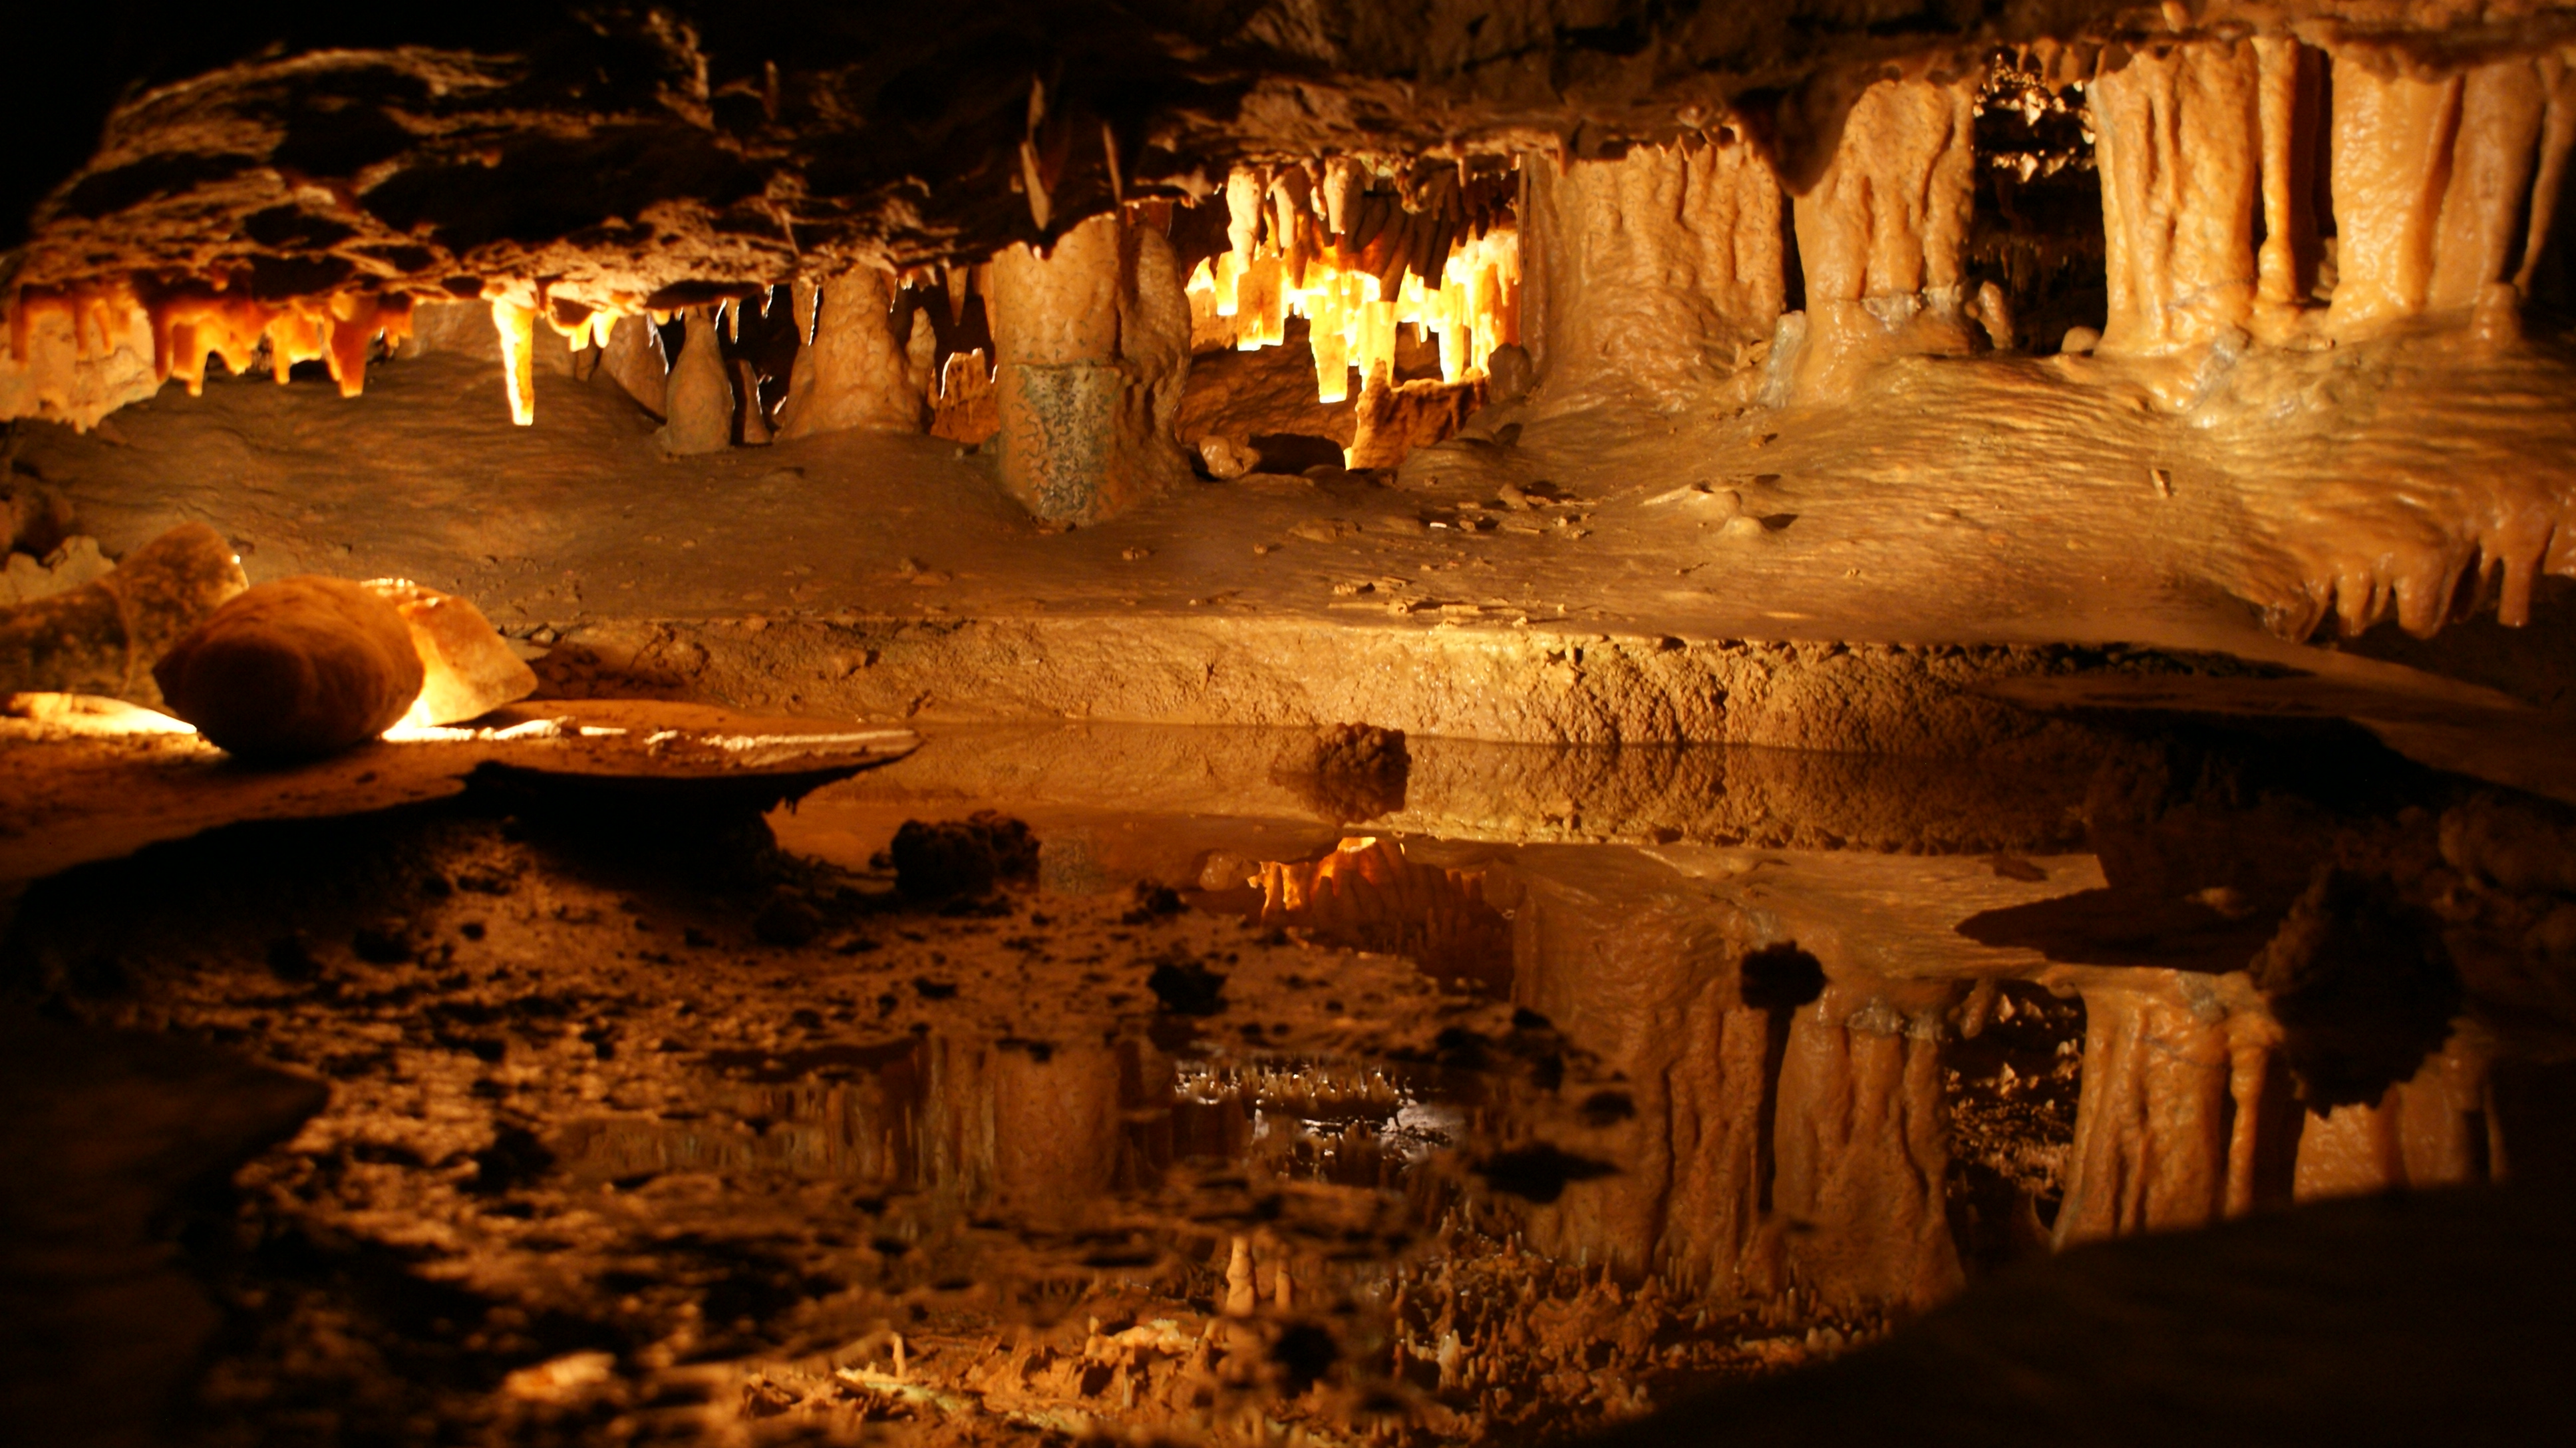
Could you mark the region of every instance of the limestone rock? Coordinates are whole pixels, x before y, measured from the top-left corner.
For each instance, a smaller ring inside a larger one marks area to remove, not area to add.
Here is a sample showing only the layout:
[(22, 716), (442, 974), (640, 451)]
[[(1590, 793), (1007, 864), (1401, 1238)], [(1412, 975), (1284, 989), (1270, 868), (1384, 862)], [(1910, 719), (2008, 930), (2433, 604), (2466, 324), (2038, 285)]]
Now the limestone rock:
[(657, 436), (666, 452), (678, 456), (721, 451), (731, 445), (735, 419), (735, 394), (719, 349), (714, 308), (694, 308), (688, 311), (681, 353), (668, 378), (666, 425)]
[(394, 606), (404, 618), (425, 674), (419, 695), (405, 715), (404, 722), (421, 725), (446, 725), (471, 719), (533, 693), (538, 680), (471, 601), (399, 579), (377, 579), (364, 586)]
[(662, 350), (659, 334), (649, 317), (623, 317), (616, 322), (598, 367), (647, 412), (658, 418), (666, 416), (669, 367)]
[(171, 649), (152, 670), (171, 712), (195, 725), (207, 739), (237, 756), (278, 759), (317, 756), (364, 743), (399, 721), (421, 691), (425, 673), (402, 611), (360, 583), (304, 575), (262, 585), (240, 595)]
[(167, 532), (134, 552), (104, 578), (63, 593), (0, 610), (0, 694), (31, 691), (95, 694), (150, 705), (162, 702), (150, 666), (171, 643), (198, 626), (247, 585), (229, 542), (204, 524), (187, 524)]
[(888, 432), (918, 432), (922, 426), (926, 389), (912, 383), (909, 344), (912, 327), (908, 318), (904, 335), (895, 332), (886, 276), (871, 265), (860, 265), (831, 280), (821, 291), (810, 344), (798, 354), (780, 419), (779, 437), (790, 438), (854, 429)]

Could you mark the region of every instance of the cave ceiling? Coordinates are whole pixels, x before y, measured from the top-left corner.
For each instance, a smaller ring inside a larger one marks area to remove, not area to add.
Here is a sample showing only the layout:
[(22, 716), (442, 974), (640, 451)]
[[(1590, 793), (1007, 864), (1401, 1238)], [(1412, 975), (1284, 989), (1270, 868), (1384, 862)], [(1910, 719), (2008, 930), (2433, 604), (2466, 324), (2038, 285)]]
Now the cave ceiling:
[(1615, 0), (1239, 0), (1235, 3), (828, 5), (792, 0), (763, 6), (533, 6), (478, 20), (421, 12), (288, 12), (264, 25), (232, 13), (146, 22), (121, 14), (40, 22), (103, 32), (37, 38), (65, 61), (45, 127), (12, 182), (6, 280), (18, 288), (244, 286), (263, 300), (360, 289), (457, 296), (531, 284), (623, 309), (687, 305), (866, 259), (902, 264), (980, 259), (1015, 241), (1044, 241), (1125, 198), (1202, 196), (1237, 162), (1361, 154), (1406, 185), (1467, 159), (1534, 152), (1581, 156), (1731, 118), (1769, 146), (1793, 187), (1830, 155), (1850, 93), (1891, 66), (1930, 71), (1976, 65), (1994, 47), (2041, 43), (2059, 73), (2086, 73), (2104, 45), (2150, 44), (2160, 35), (2294, 30), (2319, 44), (2385, 44), (2392, 64), (2437, 66), (2576, 29), (2576, 6), (2353, 3), (2107, 5), (2096, 0), (1857, 0), (1704, 6)]

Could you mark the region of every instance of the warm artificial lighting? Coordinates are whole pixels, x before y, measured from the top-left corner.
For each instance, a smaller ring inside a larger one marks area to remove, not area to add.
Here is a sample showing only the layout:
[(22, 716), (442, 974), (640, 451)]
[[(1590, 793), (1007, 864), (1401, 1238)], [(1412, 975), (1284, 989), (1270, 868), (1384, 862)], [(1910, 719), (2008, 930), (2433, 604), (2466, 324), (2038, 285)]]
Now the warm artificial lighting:
[(1248, 253), (1230, 250), (1200, 263), (1186, 284), (1188, 293), (1210, 295), (1216, 316), (1236, 318), (1236, 347), (1248, 351), (1284, 342), (1287, 315), (1307, 318), (1320, 402), (1333, 403), (1348, 398), (1348, 370), (1356, 368), (1364, 380), (1380, 370), (1393, 377), (1396, 327), (1409, 324), (1439, 339), (1442, 381), (1450, 384), (1482, 378), (1494, 348), (1516, 340), (1520, 264), (1516, 232), (1498, 227), (1452, 246), (1434, 288), (1408, 270), (1391, 298), (1377, 275), (1359, 268), (1359, 254), (1339, 244), (1313, 244), (1300, 265), (1266, 240)]

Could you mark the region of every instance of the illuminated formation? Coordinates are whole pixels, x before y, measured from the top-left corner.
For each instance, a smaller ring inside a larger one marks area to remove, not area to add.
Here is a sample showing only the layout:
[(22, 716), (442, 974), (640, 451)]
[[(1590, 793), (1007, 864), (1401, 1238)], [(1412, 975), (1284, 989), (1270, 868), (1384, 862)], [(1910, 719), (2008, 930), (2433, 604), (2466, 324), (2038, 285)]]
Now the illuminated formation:
[(1479, 221), (1471, 235), (1453, 211), (1399, 209), (1391, 194), (1363, 191), (1353, 164), (1338, 160), (1326, 168), (1324, 185), (1316, 186), (1304, 167), (1284, 167), (1266, 185), (1260, 173), (1238, 167), (1227, 183), (1229, 249), (1200, 263), (1186, 284), (1195, 308), (1207, 297), (1216, 317), (1233, 319), (1237, 348), (1248, 351), (1283, 343), (1288, 315), (1307, 318), (1320, 402), (1346, 400), (1350, 369), (1383, 385), (1393, 378), (1397, 326), (1412, 325), (1438, 339), (1442, 382), (1453, 384), (1483, 377), (1495, 347), (1517, 343), (1520, 275), (1517, 235), (1507, 218)]

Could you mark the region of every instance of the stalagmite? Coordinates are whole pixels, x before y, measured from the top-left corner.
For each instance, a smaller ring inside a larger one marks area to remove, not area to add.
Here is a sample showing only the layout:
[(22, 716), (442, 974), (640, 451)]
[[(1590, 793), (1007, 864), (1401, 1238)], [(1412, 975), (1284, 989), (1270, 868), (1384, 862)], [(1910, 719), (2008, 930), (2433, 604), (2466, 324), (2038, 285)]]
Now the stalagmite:
[(1770, 166), (1752, 144), (1723, 127), (1713, 143), (1691, 147), (1632, 147), (1622, 159), (1528, 167), (1530, 257), (1525, 259), (1539, 315), (1529, 319), (1539, 345), (1541, 384), (1549, 393), (1588, 397), (1606, 388), (1625, 389), (1671, 407), (1697, 406), (1708, 390), (1741, 370), (1771, 338), (1786, 298), (1780, 189)]
[(700, 306), (686, 312), (684, 335), (679, 357), (667, 379), (667, 424), (656, 434), (666, 452), (676, 456), (718, 452), (732, 444), (737, 400), (720, 349), (714, 311)]
[(780, 416), (779, 437), (786, 439), (851, 429), (887, 432), (919, 432), (924, 425), (925, 395), (911, 382), (907, 335), (896, 335), (888, 276), (879, 267), (864, 263), (845, 270), (821, 289), (815, 309), (799, 308), (799, 319), (811, 316), (810, 344), (798, 353)]
[(425, 675), (406, 621), (396, 607), (358, 583), (305, 575), (258, 586), (230, 601), (171, 649), (152, 669), (170, 712), (195, 725), (208, 740), (231, 753), (253, 758), (298, 758), (333, 752), (372, 739), (401, 719), (420, 691)]
[(1795, 198), (1794, 219), (1807, 305), (1795, 376), (1798, 395), (1821, 398), (1838, 394), (1859, 366), (1888, 355), (1966, 352), (1970, 336), (1964, 312), (1964, 254), (1971, 217), (1975, 176), (1973, 83), (1882, 79), (1863, 90), (1850, 111), (1835, 155), (1813, 187)]
[(1022, 245), (998, 254), (991, 266), (990, 318), (999, 360), (996, 383), (1003, 486), (1035, 515), (1056, 522), (1089, 522), (1110, 516), (1189, 476), (1186, 458), (1171, 431), (1188, 365), (1188, 307), (1168, 241), (1157, 231), (1112, 216), (1095, 217), (1063, 235), (1045, 257)]
[(599, 367), (644, 410), (659, 419), (666, 414), (669, 365), (664, 357), (659, 332), (649, 317), (633, 316), (616, 319)]
[(2109, 310), (2097, 349), (2104, 354), (2155, 354), (2206, 343), (2252, 317), (2258, 273), (2254, 234), (2266, 119), (2272, 100), (2252, 45), (2216, 40), (2125, 53), (2124, 64), (2107, 63), (2088, 91), (2103, 198)]
[(151, 666), (172, 646), (248, 585), (230, 543), (202, 522), (172, 529), (136, 550), (103, 579), (69, 591), (0, 610), (0, 694), (23, 692), (85, 693), (151, 705), (162, 702)]
[(395, 607), (405, 622), (425, 674), (419, 692), (401, 722), (435, 727), (473, 719), (534, 692), (538, 681), (526, 663), (517, 657), (473, 602), (401, 579), (376, 579), (363, 586)]

